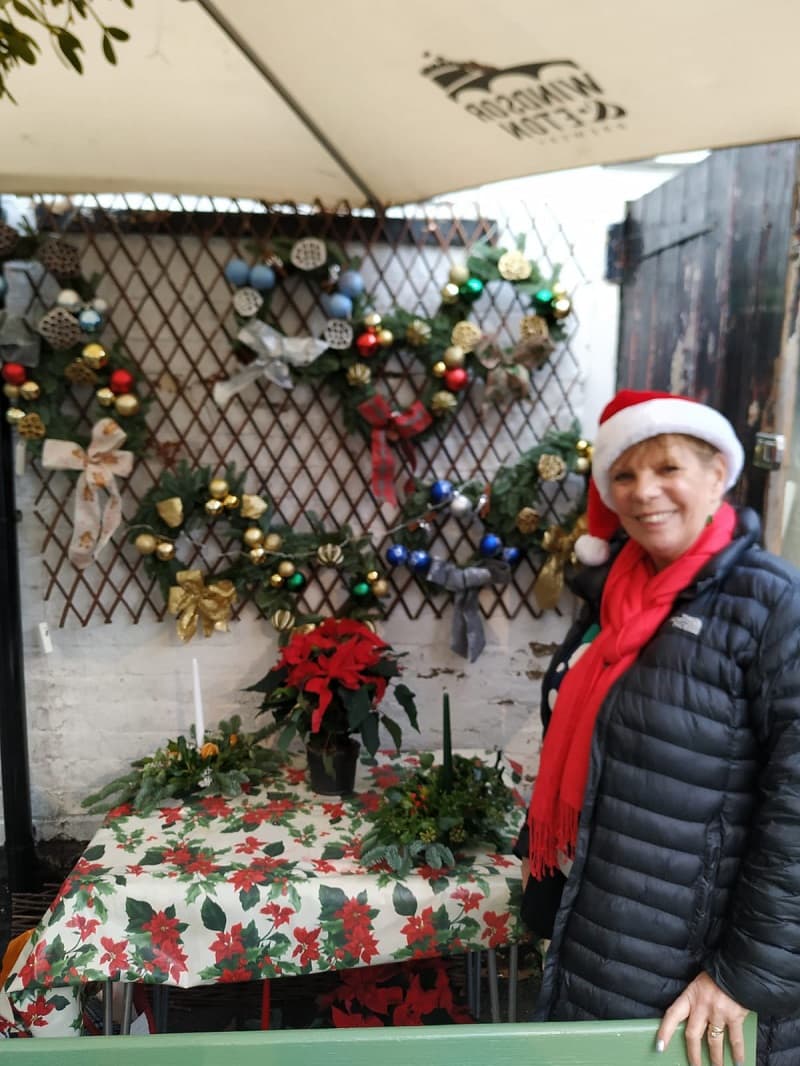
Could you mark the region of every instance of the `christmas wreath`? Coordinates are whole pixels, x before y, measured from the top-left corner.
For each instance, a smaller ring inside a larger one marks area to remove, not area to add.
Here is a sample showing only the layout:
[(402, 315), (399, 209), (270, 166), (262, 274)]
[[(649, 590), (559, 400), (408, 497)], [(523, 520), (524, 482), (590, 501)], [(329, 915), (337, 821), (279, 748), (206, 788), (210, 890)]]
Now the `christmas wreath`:
[[(486, 379), (488, 398), (496, 401), (528, 395), (530, 365), (540, 365), (563, 334), (562, 319), (570, 313), (571, 303), (556, 279), (546, 285), (538, 268), (518, 248), (510, 251), (483, 244), (474, 248), (466, 265), (453, 265), (442, 293), (442, 305), (431, 319), (398, 308), (386, 315), (368, 310), (364, 282), (355, 261), (347, 261), (342, 252), (318, 238), (304, 238), (279, 254), (273, 247), (253, 265), (236, 258), (225, 267), (229, 282), (240, 286), (234, 297), (236, 351), (246, 368), (214, 387), (214, 399), (222, 406), (260, 378), (289, 389), (297, 380), (332, 389), (339, 397), (346, 429), (363, 434), (371, 442), (372, 490), (376, 498), (396, 505), (395, 447), (413, 471), (416, 443), (436, 432), (457, 413), (469, 384), (476, 376)], [(321, 283), (323, 308), (330, 316), (323, 338), (283, 336), (272, 313), (270, 300), (288, 255), (289, 262)], [(508, 354), (490, 342), (467, 316), (488, 282), (507, 281), (531, 301), (532, 312), (522, 320), (520, 343)], [(401, 375), (408, 378), (419, 365), (425, 374), (416, 399), (401, 411), (379, 391), (378, 383), (390, 359), (402, 365)], [(355, 330), (348, 319), (358, 320)]]
[[(107, 319), (108, 306), (96, 295), (99, 278), (82, 276), (77, 248), (58, 238), (45, 238), (31, 230), (23, 234), (0, 221), (0, 353), (3, 390), (7, 400), (6, 417), (28, 449), (40, 456), (44, 467), (76, 473), (78, 479), (74, 495), (74, 526), (68, 557), (79, 570), (88, 566), (108, 541), (121, 521), (120, 493), (116, 478), (130, 476), (135, 456), (143, 451), (147, 435), (143, 402), (137, 394), (137, 369), (117, 342), (108, 348), (99, 341)], [(101, 508), (100, 490), (107, 492), (107, 503)]]
[[(214, 476), (210, 467), (192, 468), (184, 462), (162, 476), (160, 483), (147, 492), (129, 526), (129, 539), (144, 558), (146, 571), (157, 580), (182, 640), (189, 641), (199, 630), (208, 637), (216, 630), (227, 630), (238, 595), (248, 595), (286, 640), (292, 630), (315, 625), (321, 616), (302, 611), (299, 598), (314, 571), (321, 568), (339, 569), (349, 592), (339, 614), (367, 621), (381, 614), (379, 602), (390, 590), (381, 573), (377, 555), (367, 534), (356, 538), (347, 526), (328, 531), (313, 514), (306, 515), (311, 530), (301, 532), (275, 521), (274, 508), (264, 496), (244, 493), (244, 476), (230, 465), (222, 476)], [(194, 559), (199, 555), (210, 531), (224, 547), (218, 568), (211, 575), (180, 557), (184, 548), (194, 548)]]

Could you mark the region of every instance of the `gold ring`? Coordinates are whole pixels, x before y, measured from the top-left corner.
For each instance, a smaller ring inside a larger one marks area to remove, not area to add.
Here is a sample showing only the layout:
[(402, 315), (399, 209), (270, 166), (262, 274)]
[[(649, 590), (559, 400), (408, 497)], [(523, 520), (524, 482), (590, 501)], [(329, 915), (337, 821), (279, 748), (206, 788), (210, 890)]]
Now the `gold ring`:
[(708, 1034), (710, 1038), (716, 1039), (720, 1037), (724, 1034), (725, 1028), (724, 1026), (708, 1025)]

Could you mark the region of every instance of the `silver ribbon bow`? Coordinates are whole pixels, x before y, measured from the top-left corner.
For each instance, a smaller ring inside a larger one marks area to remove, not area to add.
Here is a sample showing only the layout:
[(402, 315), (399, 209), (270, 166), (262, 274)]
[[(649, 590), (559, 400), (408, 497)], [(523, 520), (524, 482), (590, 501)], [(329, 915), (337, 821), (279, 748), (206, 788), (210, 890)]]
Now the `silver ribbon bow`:
[(485, 646), (485, 635), (479, 609), (479, 595), (481, 588), (491, 584), (504, 586), (509, 583), (511, 575), (510, 565), (502, 560), (489, 559), (479, 566), (460, 567), (448, 561), (434, 558), (426, 576), (428, 580), (443, 587), (453, 593), (453, 614), (451, 632), (451, 650), (473, 662), (479, 657)]
[(10, 260), (3, 265), (3, 275), (7, 285), (4, 310), (0, 312), (0, 360), (5, 361), (15, 361), (27, 367), (38, 366), (41, 344), (41, 339), (35, 327), (47, 308), (55, 304), (59, 291), (58, 284), (39, 262), (33, 261)]
[(325, 341), (310, 337), (286, 337), (260, 320), (252, 320), (240, 329), (236, 339), (256, 353), (255, 361), (226, 381), (216, 383), (213, 390), (214, 401), (220, 406), (224, 406), (235, 396), (262, 377), (284, 389), (291, 389), (293, 385), (289, 367), (301, 367), (309, 365), (327, 349), (328, 345)]

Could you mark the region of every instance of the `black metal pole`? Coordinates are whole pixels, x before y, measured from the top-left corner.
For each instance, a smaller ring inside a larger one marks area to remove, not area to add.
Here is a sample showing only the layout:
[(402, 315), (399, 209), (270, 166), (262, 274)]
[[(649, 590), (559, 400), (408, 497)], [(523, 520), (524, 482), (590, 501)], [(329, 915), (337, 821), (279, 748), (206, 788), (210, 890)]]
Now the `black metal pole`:
[(5, 844), (10, 892), (34, 891), (40, 887), (38, 863), (34, 845), (30, 792), (24, 681), (24, 666), (17, 542), (13, 443), (10, 427), (0, 412), (0, 770), (2, 778)]

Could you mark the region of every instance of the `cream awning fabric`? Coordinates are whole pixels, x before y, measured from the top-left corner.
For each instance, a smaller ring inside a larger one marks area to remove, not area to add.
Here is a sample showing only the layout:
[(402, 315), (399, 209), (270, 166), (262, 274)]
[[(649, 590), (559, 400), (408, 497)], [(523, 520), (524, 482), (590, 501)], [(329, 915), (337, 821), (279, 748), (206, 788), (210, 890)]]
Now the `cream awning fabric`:
[(579, 0), (545, 6), (510, 0), (403, 0), (402, 4), (369, 0), (138, 0), (133, 11), (108, 2), (104, 17), (130, 31), (131, 41), (118, 47), (119, 67), (109, 67), (99, 53), (99, 36), (89, 22), (79, 30), (86, 47), (86, 72), (81, 78), (63, 67), (45, 44), (38, 66), (18, 69), (9, 82), (19, 104), (0, 103), (0, 192), (144, 191), (244, 196), (273, 201), (409, 202), (510, 177), (686, 150), (800, 137), (800, 81), (797, 76), (800, 6), (797, 0), (766, 0), (749, 8), (722, 0), (601, 0)]

